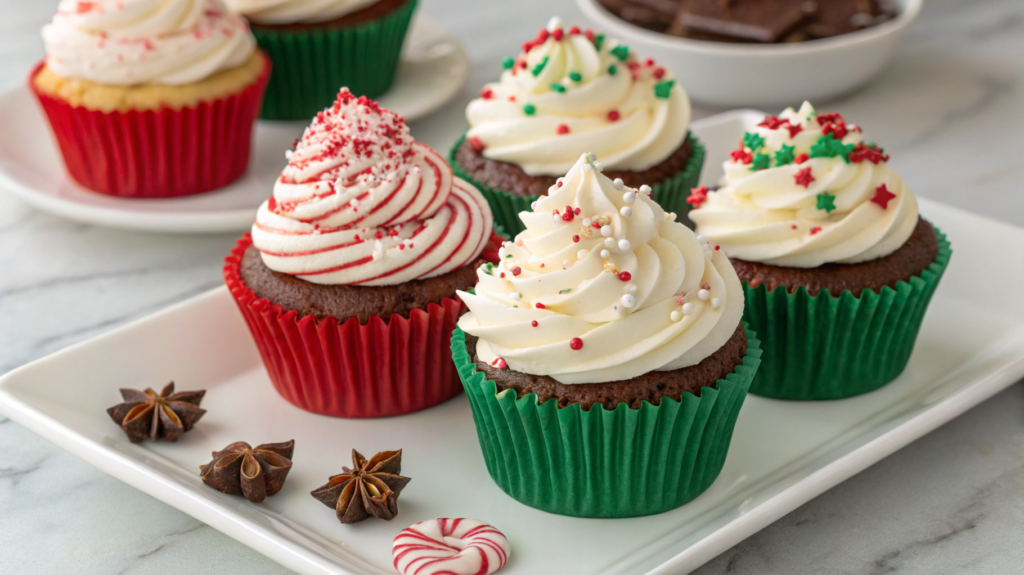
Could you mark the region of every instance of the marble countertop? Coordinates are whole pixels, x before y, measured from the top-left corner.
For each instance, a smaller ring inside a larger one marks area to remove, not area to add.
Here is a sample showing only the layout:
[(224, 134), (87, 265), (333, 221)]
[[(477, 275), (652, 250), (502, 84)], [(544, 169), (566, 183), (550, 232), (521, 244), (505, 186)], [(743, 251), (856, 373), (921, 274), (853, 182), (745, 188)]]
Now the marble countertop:
[[(1020, 573), (1024, 550), (1024, 386), (1018, 383), (957, 419), (819, 497), (703, 566), (698, 574), (885, 573)], [(829, 105), (871, 130), (872, 139), (885, 143), (896, 167), (917, 194), (1024, 227), (1024, 4), (1018, 0), (929, 0), (891, 66), (870, 86)], [(0, 191), (0, 373), (220, 285), (221, 260), (233, 242), (233, 235), (173, 236), (128, 233), (71, 223), (36, 211)], [(203, 571), (252, 575), (288, 572), (284, 568), (196, 520), (91, 467), (11, 421), (0, 417), (0, 573), (162, 573)], [(463, 128), (463, 106), (494, 73), (500, 58), (543, 25), (554, 10), (568, 22), (583, 20), (572, 0), (480, 1), (467, 11), (458, 0), (424, 0), (422, 9), (461, 36), (473, 58), (472, 77), (455, 101), (443, 111), (412, 124), (413, 134), (428, 143), (445, 149)], [(0, 86), (18, 83), (43, 53), (38, 31), (55, 8), (56, 0), (0, 0)], [(1008, 251), (1009, 257), (1020, 257), (1020, 246), (993, 246)], [(697, 107), (697, 118), (720, 111)], [(501, 26), (482, 26), (500, 15)]]

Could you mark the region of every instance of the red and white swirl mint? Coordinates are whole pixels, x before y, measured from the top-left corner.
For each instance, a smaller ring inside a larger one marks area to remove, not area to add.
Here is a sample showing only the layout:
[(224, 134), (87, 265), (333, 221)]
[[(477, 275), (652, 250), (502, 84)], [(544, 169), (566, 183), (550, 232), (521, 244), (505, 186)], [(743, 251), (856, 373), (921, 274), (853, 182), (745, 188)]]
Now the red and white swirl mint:
[(510, 546), (505, 536), (495, 528), (479, 520), (461, 518), (457, 519), (441, 518), (418, 523), (404, 530), (395, 538), (393, 546), (394, 567), (404, 575), (491, 575), (505, 566), (510, 553)]

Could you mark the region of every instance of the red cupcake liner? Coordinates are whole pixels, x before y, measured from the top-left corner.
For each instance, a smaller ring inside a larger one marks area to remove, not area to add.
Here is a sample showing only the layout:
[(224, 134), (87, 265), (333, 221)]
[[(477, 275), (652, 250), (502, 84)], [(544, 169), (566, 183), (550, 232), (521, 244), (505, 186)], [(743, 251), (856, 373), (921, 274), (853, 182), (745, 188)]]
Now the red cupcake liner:
[[(240, 278), (240, 263), (245, 250), (252, 244), (250, 234), (244, 234), (225, 261), (224, 279), (252, 334), (275, 389), (287, 401), (307, 411), (336, 417), (361, 418), (396, 416), (433, 407), (458, 395), (463, 387), (447, 347), (459, 317), (467, 308), (458, 298), (445, 298), (438, 304), (430, 303), (425, 310), (413, 310), (408, 319), (396, 314), (387, 319), (373, 317), (364, 325), (353, 317), (343, 323), (329, 316), (318, 323), (313, 315), (302, 316), (256, 296)], [(496, 253), (502, 239), (495, 234), (484, 254)]]
[(265, 63), (264, 71), (256, 82), (236, 94), (187, 108), (121, 112), (105, 112), (90, 110), (38, 91), (33, 80), (45, 64), (37, 65), (30, 74), (28, 83), (47, 116), (69, 174), (80, 185), (93, 191), (113, 196), (139, 198), (165, 198), (196, 194), (224, 187), (239, 178), (249, 165), (252, 126), (260, 112), (263, 94), (270, 76), (271, 62), (261, 53)]

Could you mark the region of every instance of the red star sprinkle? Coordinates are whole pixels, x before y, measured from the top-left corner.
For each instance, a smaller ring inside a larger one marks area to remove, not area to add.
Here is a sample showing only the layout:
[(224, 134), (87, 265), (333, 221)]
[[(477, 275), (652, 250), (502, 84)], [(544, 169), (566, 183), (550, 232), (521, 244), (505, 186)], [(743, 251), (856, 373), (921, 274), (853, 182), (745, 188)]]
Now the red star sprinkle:
[(480, 139), (472, 136), (469, 140), (470, 146), (473, 151), (478, 154), (482, 152), (486, 147)]
[(734, 162), (745, 164), (750, 164), (753, 158), (751, 153), (747, 152), (742, 149), (737, 149), (739, 150), (734, 150), (729, 154)]
[(811, 182), (815, 181), (815, 179), (812, 175), (812, 170), (810, 166), (799, 171), (793, 176), (796, 184), (804, 186), (806, 188), (808, 188)]
[(790, 138), (793, 138), (803, 130), (802, 126), (799, 124), (793, 125), (795, 124), (788, 123), (788, 119), (786, 127), (790, 133)]
[(876, 192), (870, 201), (879, 205), (882, 209), (886, 209), (889, 202), (897, 196), (886, 189), (888, 188), (883, 184), (876, 189)]
[(782, 126), (784, 122), (775, 116), (767, 115), (764, 119), (758, 126), (767, 128), (771, 130), (775, 130)]
[(810, 233), (812, 236), (820, 232), (823, 228), (816, 226), (811, 228)]
[(695, 208), (699, 208), (701, 204), (707, 200), (707, 196), (708, 190), (706, 186), (699, 186), (691, 189), (689, 197), (686, 200), (686, 202), (692, 204)]
[(801, 164), (805, 162), (809, 159), (809, 155), (805, 153), (803, 153), (794, 158), (794, 163), (799, 164)]

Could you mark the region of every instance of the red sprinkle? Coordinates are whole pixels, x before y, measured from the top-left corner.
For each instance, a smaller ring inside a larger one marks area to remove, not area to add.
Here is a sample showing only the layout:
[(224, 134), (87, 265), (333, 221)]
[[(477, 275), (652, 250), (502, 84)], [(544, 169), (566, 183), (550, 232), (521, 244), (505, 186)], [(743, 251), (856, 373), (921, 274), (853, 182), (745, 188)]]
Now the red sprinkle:
[(767, 128), (771, 130), (775, 130), (782, 126), (785, 122), (776, 117), (777, 116), (767, 115), (764, 119), (758, 126)]
[(581, 350), (583, 347), (583, 342), (579, 337), (575, 337), (571, 339), (569, 344), (571, 349), (576, 350)]
[(653, 58), (647, 58), (645, 61), (645, 65), (648, 67), (650, 67), (654, 65), (654, 63), (655, 63)]
[(493, 93), (492, 89), (488, 88), (483, 88), (480, 93), (480, 97), (483, 99), (490, 99), (493, 97)]
[(620, 273), (619, 272), (618, 277), (620, 281), (627, 282), (631, 280), (631, 276), (630, 272), (626, 271), (624, 271)]
[(822, 230), (822, 229), (823, 228), (815, 226), (817, 227), (812, 227), (810, 231), (810, 235), (814, 235), (818, 233)]
[(607, 116), (608, 120), (613, 121), (613, 122), (619, 120), (620, 116), (619, 112), (615, 110), (612, 110), (608, 112)]
[(542, 303), (539, 302), (535, 304), (535, 307), (538, 309), (546, 309), (546, 306)]
[(558, 181), (557, 183), (557, 187), (559, 188), (562, 187), (563, 183), (562, 181)]
[(538, 322), (537, 320), (533, 320), (531, 323), (532, 327), (538, 327)]
[(375, 232), (375, 238), (378, 239), (382, 239), (383, 237), (383, 233), (379, 230)]
[(790, 227), (794, 230), (798, 229), (798, 226), (795, 224), (791, 225), (792, 226)]
[(573, 238), (572, 237), (574, 243), (578, 243), (580, 241), (580, 237), (578, 235), (574, 235)]
[(562, 29), (556, 29), (552, 34), (552, 38), (556, 41), (561, 41), (563, 37), (564, 33)]
[(511, 95), (508, 97), (508, 101), (511, 102), (516, 102), (516, 97), (515, 95)]
[(812, 175), (812, 167), (807, 167), (797, 172), (794, 176), (793, 175), (796, 184), (804, 186), (806, 188), (808, 188), (811, 182), (815, 181), (815, 179)]
[(479, 138), (475, 137), (470, 137), (469, 141), (471, 149), (476, 153), (481, 153), (485, 149), (485, 145)]
[(788, 123), (786, 126), (790, 134), (791, 139), (800, 133), (803, 129), (800, 124), (795, 124)]
[(277, 203), (274, 197), (272, 196), (271, 196), (268, 201), (268, 208), (271, 212), (275, 212), (277, 208)]
[(886, 209), (889, 202), (897, 196), (889, 191), (884, 183), (876, 188), (876, 192), (870, 201), (879, 205), (882, 209)]
[(663, 67), (659, 67), (654, 70), (652, 74), (654, 78), (660, 80), (665, 76), (666, 71)]
[(793, 161), (797, 164), (801, 164), (809, 160), (809, 155), (805, 153), (802, 153), (797, 156)]
[(556, 129), (556, 133), (560, 135), (564, 135), (569, 133), (569, 127), (565, 124), (559, 124)]
[(492, 362), (492, 366), (493, 366), (499, 369), (503, 369), (507, 368), (507, 363), (503, 358), (499, 357)]
[(574, 214), (578, 216), (579, 215), (581, 214), (581, 209), (577, 207), (577, 208), (574, 209)]
[(513, 276), (517, 276), (521, 274), (522, 270), (519, 266), (513, 266), (510, 270), (513, 275)]
[(753, 163), (752, 162), (753, 157), (752, 154), (742, 149), (734, 150), (730, 153), (732, 160), (738, 163), (747, 164)]
[(579, 26), (575, 25), (573, 25), (570, 29), (568, 33), (571, 35), (578, 34), (580, 34), (580, 30)]
[(707, 196), (708, 190), (706, 186), (700, 186), (692, 189), (691, 188), (690, 195), (686, 200), (686, 202), (691, 204), (695, 208), (699, 208), (701, 204), (707, 200)]
[(716, 251), (719, 251), (720, 249), (720, 245), (716, 245), (715, 248)]
[(500, 278), (505, 278), (506, 276), (507, 275), (503, 272), (500, 273)]

